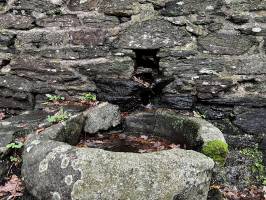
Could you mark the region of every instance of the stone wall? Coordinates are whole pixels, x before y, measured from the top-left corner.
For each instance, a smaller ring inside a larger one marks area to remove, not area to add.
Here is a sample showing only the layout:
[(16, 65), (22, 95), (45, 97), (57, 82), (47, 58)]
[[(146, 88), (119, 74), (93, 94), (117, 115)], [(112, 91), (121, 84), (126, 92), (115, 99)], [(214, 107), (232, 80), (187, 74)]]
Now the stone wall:
[[(47, 93), (53, 93), (62, 95), (68, 98), (76, 98), (86, 91), (95, 92), (99, 100), (107, 100), (119, 105), (125, 110), (136, 108), (143, 104), (151, 103), (158, 106), (198, 112), (207, 119), (218, 125), (221, 129), (237, 145), (239, 139), (238, 135), (250, 134), (245, 140), (255, 137), (260, 138), (266, 131), (266, 0), (185, 0), (181, 1), (171, 0), (0, 0), (0, 107), (4, 109), (17, 110), (25, 110), (37, 108), (40, 102), (44, 100)], [(245, 144), (251, 145), (250, 141)]]

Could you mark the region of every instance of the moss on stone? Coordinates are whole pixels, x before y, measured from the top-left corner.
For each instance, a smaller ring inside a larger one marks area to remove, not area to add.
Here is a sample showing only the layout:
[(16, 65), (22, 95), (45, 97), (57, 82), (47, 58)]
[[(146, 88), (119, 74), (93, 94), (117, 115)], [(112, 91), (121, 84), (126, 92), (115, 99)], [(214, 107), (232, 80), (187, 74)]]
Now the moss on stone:
[(253, 163), (250, 167), (253, 174), (256, 178), (258, 181), (262, 183), (262, 185), (266, 186), (266, 169), (263, 163), (263, 153), (259, 150), (258, 146), (253, 147), (255, 148), (246, 148), (241, 150), (240, 153), (244, 156), (246, 156), (253, 161)]
[(203, 145), (202, 149), (202, 153), (211, 158), (217, 163), (221, 165), (224, 165), (228, 152), (228, 146), (224, 141), (220, 140), (212, 140), (214, 141), (207, 142), (207, 143)]

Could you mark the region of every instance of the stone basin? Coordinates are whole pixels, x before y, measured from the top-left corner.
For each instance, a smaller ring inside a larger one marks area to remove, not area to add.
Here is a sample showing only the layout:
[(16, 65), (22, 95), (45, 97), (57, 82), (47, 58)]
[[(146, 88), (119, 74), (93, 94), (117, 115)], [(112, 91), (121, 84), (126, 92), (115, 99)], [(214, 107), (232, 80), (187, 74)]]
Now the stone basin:
[[(80, 148), (71, 143), (71, 137), (76, 137), (73, 133), (77, 130), (76, 138), (80, 136), (80, 128), (89, 123), (86, 119), (87, 111), (83, 113), (75, 115), (65, 122), (54, 125), (54, 133), (51, 134), (53, 127), (39, 135), (31, 135), (24, 147), (22, 173), (27, 188), (37, 199), (88, 200), (104, 199), (124, 200), (128, 199), (133, 200), (206, 200), (212, 172), (214, 165), (213, 160), (201, 153), (191, 150), (178, 149), (178, 148), (150, 153), (143, 153), (115, 152), (94, 148)], [(162, 133), (161, 137), (171, 138), (175, 143), (180, 141), (185, 142), (192, 148), (201, 146), (213, 140), (224, 140), (222, 133), (215, 127), (206, 121), (198, 118), (180, 116), (172, 111), (168, 110), (155, 110), (157, 111), (135, 113), (128, 116), (124, 121), (124, 130), (128, 133), (148, 133), (158, 135)], [(60, 131), (56, 132), (58, 126), (61, 126)], [(62, 126), (68, 127), (65, 130)], [(70, 137), (66, 132), (71, 133)], [(100, 117), (104, 117), (102, 113)]]

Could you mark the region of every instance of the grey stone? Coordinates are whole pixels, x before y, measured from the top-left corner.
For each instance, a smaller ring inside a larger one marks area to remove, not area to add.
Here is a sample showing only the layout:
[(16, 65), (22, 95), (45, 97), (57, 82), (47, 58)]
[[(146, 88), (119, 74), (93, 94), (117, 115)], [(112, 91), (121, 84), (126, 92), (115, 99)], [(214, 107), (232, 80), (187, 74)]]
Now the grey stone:
[(188, 94), (178, 94), (172, 95), (164, 94), (166, 95), (162, 95), (161, 100), (162, 105), (166, 105), (166, 106), (171, 108), (184, 110), (188, 109), (192, 109), (193, 106), (196, 100), (194, 95)]
[(107, 16), (101, 13), (97, 13), (95, 12), (93, 13), (88, 15), (80, 16), (81, 19), (84, 25), (88, 27), (99, 28), (113, 28), (119, 25), (119, 19), (117, 17), (113, 16)]
[(182, 1), (172, 0), (174, 1), (170, 1), (165, 4), (165, 8), (161, 11), (162, 15), (169, 16), (174, 17), (172, 16), (177, 16), (193, 14), (197, 13), (198, 14), (212, 13), (215, 12), (217, 13), (220, 8), (221, 8), (222, 4), (222, 2), (218, 0), (208, 0), (200, 1), (196, 2), (192, 0), (186, 0)]
[(137, 0), (103, 0), (99, 5), (99, 11), (104, 13), (108, 15), (112, 15), (121, 17), (126, 16), (130, 16), (138, 13), (140, 6), (140, 5)]
[(230, 133), (226, 134), (224, 133), (226, 140), (231, 149), (238, 150), (236, 149), (250, 148), (254, 148), (260, 141), (257, 137), (253, 135), (245, 134), (231, 135)]
[(32, 131), (37, 129), (39, 125), (40, 124), (46, 121), (47, 117), (50, 113), (44, 111), (36, 110), (34, 111), (25, 111), (23, 112), (19, 115), (8, 118), (0, 122), (0, 129), (1, 127), (1, 126), (9, 128), (10, 126), (11, 128), (11, 129), (16, 131), (16, 135), (19, 136), (24, 136), (30, 133), (32, 133)]
[(121, 116), (120, 114), (119, 107), (108, 103), (102, 103), (100, 104), (94, 108), (89, 109), (89, 110), (84, 113), (86, 119), (85, 124), (84, 131), (87, 133), (93, 134), (101, 130), (107, 130), (112, 127), (114, 127), (120, 124), (121, 120)]
[(252, 46), (253, 45), (255, 45), (255, 40), (252, 41), (252, 39), (246, 36), (227, 34), (212, 34), (200, 39), (199, 40), (199, 44), (202, 49), (206, 51), (208, 51), (214, 54), (227, 55), (238, 55), (243, 54), (249, 50)]
[(65, 121), (51, 126), (45, 129), (41, 134), (40, 138), (43, 139), (47, 139), (59, 141), (68, 143), (72, 145), (76, 145), (79, 141), (82, 133), (84, 122), (84, 117), (82, 113), (77, 114), (71, 115), (69, 119)]
[(3, 29), (20, 29), (24, 30), (25, 29), (29, 29), (33, 27), (33, 23), (34, 21), (32, 17), (31, 16), (15, 15), (8, 13), (9, 14), (4, 14), (0, 15), (0, 28)]
[(56, 196), (62, 199), (91, 199), (128, 199), (137, 200), (172, 199), (181, 195), (183, 199), (192, 200), (202, 200), (206, 199), (211, 175), (211, 171), (214, 165), (213, 161), (200, 153), (178, 149), (163, 151), (155, 153), (140, 154), (130, 153), (111, 152), (98, 149), (80, 149), (61, 143), (53, 141), (48, 141), (34, 140), (27, 143), (23, 155), (24, 163), (23, 161), (22, 173), (27, 187), (32, 194), (39, 199), (50, 199)]
[(76, 27), (80, 25), (80, 21), (78, 17), (75, 15), (64, 15), (62, 16), (49, 16), (42, 18), (36, 20), (36, 24), (41, 27)]
[(118, 105), (123, 109), (126, 110), (132, 110), (138, 107), (142, 103), (141, 94), (145, 94), (146, 90), (142, 85), (136, 82), (131, 80), (119, 79), (97, 79), (99, 80), (95, 80), (96, 85), (98, 89), (98, 94), (97, 96), (99, 100), (107, 101)]
[[(15, 133), (15, 131), (10, 129), (0, 127), (0, 156), (1, 158), (8, 153), (9, 150), (8, 149), (6, 146), (13, 141)], [(0, 173), (0, 178), (4, 173), (3, 174), (4, 167), (3, 169), (4, 165), (4, 162), (1, 162)]]
[[(14, 74), (28, 78), (26, 79), (21, 78), (17, 77), (13, 79), (22, 81), (19, 83), (13, 80), (12, 84), (6, 84), (9, 82), (5, 82), (6, 85), (8, 85), (7, 88), (11, 88), (12, 85), (16, 84), (21, 84), (17, 88), (23, 91), (25, 90), (41, 94), (46, 93), (52, 93), (56, 90), (73, 91), (92, 91), (96, 90), (96, 86), (93, 82), (88, 80), (85, 82), (83, 76), (73, 71), (69, 66), (67, 69), (68, 63), (67, 65), (63, 62), (58, 62), (54, 60), (42, 59), (28, 56), (30, 57), (18, 58), (11, 61), (10, 67), (10, 71)], [(41, 72), (42, 76), (39, 76)], [(31, 81), (26, 80), (30, 79)]]
[(14, 52), (13, 51), (14, 43), (16, 35), (14, 33), (7, 31), (1, 31), (0, 34), (0, 48), (1, 52), (10, 53)]
[(233, 122), (233, 123), (245, 132), (251, 134), (260, 135), (265, 134), (266, 130), (266, 123), (265, 125), (266, 117), (266, 110), (262, 108), (255, 109), (254, 107), (254, 109), (250, 109), (238, 115), (236, 115), (236, 119)]
[(66, 1), (67, 0), (47, 0), (41, 1), (37, 0), (33, 0), (29, 2), (28, 0), (20, 0), (15, 2), (15, 6), (19, 7), (21, 9), (33, 11), (38, 12), (48, 12), (52, 14), (62, 6)]
[(80, 73), (90, 77), (93, 78), (99, 79), (100, 78), (112, 78), (129, 79), (133, 76), (134, 68), (134, 61), (129, 57), (125, 57), (121, 58), (117, 57), (109, 57), (105, 58), (102, 58), (90, 60), (88, 60), (88, 62), (81, 63), (74, 67), (79, 69)]
[(169, 22), (161, 19), (154, 19), (141, 22), (137, 22), (128, 27), (119, 37), (118, 41), (116, 42), (115, 46), (123, 48), (134, 49), (158, 49), (164, 47), (182, 46), (190, 42), (191, 38), (184, 28), (175, 26)]
[(220, 140), (225, 142), (224, 137), (220, 130), (205, 120), (201, 119), (201, 118), (181, 116), (170, 110), (159, 109), (151, 112), (142, 112), (130, 115), (126, 117), (125, 124), (125, 132), (144, 134), (150, 134), (158, 136), (167, 138), (178, 143), (187, 145), (191, 148), (196, 147), (214, 140)]
[[(90, 46), (90, 48), (94, 47), (98, 45), (103, 45), (106, 38), (106, 31), (102, 29), (96, 28), (82, 28), (84, 29), (66, 30), (62, 30), (52, 31), (40, 29), (27, 31), (28, 32), (20, 32), (17, 34), (16, 41), (15, 45), (18, 50), (29, 52), (33, 52), (38, 51), (44, 49), (50, 49), (57, 48), (63, 46), (69, 46), (65, 44), (86, 46)], [(65, 22), (64, 24), (66, 27), (67, 25)]]
[(189, 74), (190, 80), (192, 75), (205, 75), (212, 74), (217, 75), (226, 70), (229, 75), (255, 75), (266, 74), (264, 66), (265, 65), (266, 59), (264, 56), (252, 55), (254, 56), (240, 56), (236, 57), (218, 56), (199, 56), (181, 60), (177, 58), (171, 57), (167, 57), (160, 60), (160, 67), (163, 72), (165, 76), (171, 76), (173, 75), (187, 77), (185, 76)]

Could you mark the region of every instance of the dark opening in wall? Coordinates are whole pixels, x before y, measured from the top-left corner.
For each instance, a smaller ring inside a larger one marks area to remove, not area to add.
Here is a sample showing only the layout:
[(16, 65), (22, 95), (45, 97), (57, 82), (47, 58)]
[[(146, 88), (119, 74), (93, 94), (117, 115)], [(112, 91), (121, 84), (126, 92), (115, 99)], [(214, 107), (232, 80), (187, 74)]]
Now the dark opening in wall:
[(3, 59), (2, 61), (1, 59), (0, 66), (1, 67), (3, 67), (8, 65), (8, 63), (9, 65), (11, 61), (7, 59)]
[(136, 77), (151, 84), (152, 83), (153, 83), (155, 79), (159, 76), (160, 72), (159, 71), (159, 58), (157, 57), (158, 49), (151, 49), (147, 50), (134, 50), (136, 56), (135, 61), (135, 77)]
[(137, 49), (133, 50), (135, 53), (135, 70), (134, 77), (135, 81), (137, 81), (143, 84), (146, 89), (141, 92), (140, 95), (142, 100), (142, 104), (145, 105), (152, 104), (159, 99), (160, 96), (163, 88), (170, 82), (169, 78), (163, 77), (159, 67), (160, 58), (156, 56), (159, 51), (159, 49)]
[(117, 17), (119, 21), (119, 23), (123, 23), (127, 22), (131, 20), (131, 16), (129, 17), (121, 16), (117, 16)]

